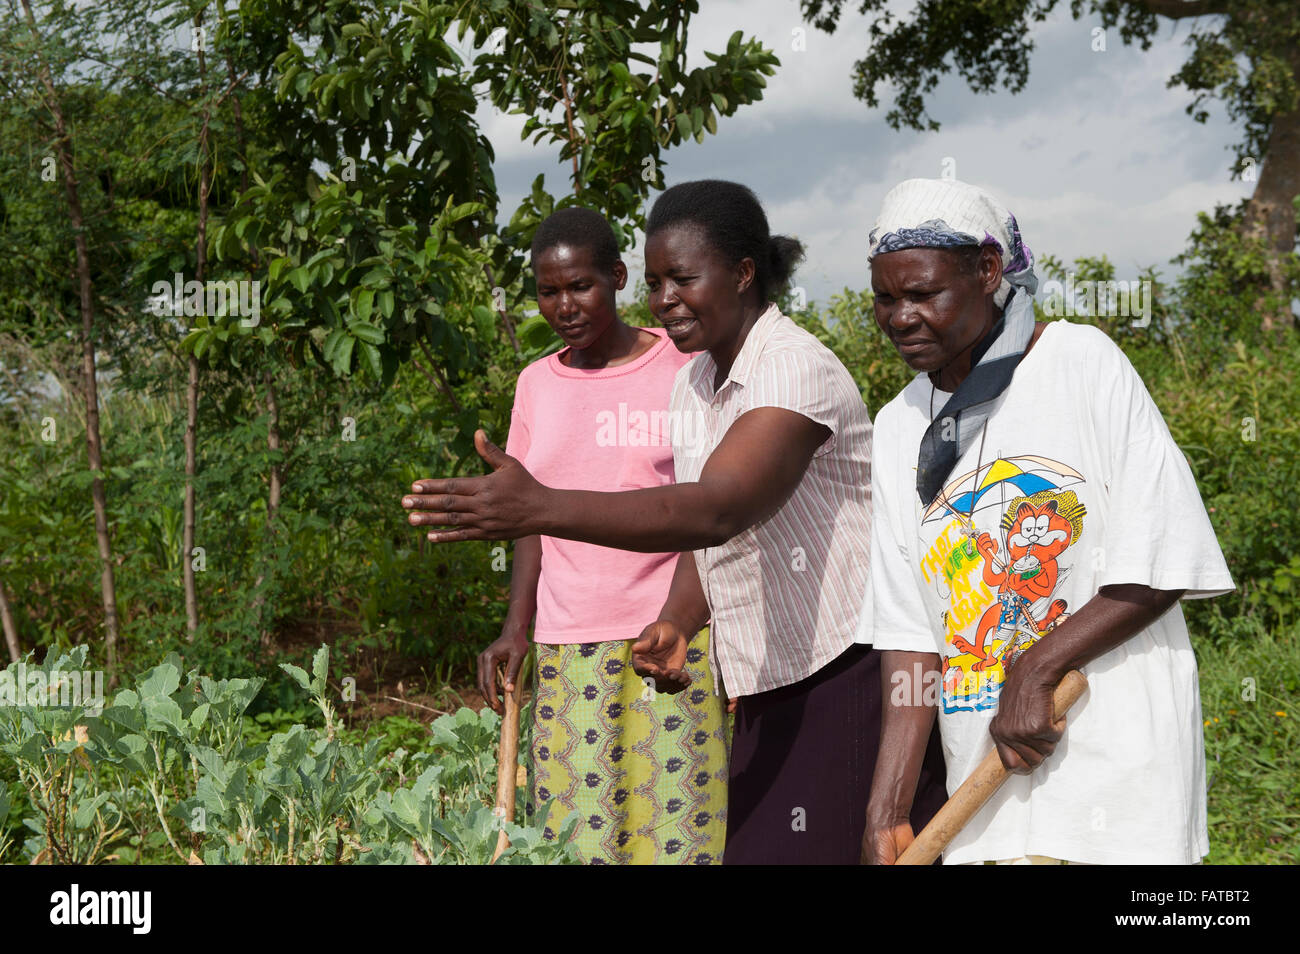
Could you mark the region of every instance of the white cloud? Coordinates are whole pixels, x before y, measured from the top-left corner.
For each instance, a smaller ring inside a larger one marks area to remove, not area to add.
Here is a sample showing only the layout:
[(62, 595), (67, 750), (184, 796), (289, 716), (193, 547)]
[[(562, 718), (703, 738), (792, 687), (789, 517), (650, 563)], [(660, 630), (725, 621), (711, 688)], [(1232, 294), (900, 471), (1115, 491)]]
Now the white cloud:
[[(1184, 60), (1187, 25), (1162, 29), (1148, 52), (1123, 46), (1113, 30), (1105, 52), (1092, 52), (1092, 22), (1074, 22), (1064, 10), (1034, 28), (1030, 78), (1022, 94), (973, 95), (959, 78), (948, 76), (929, 99), (930, 112), (944, 125), (939, 133), (896, 132), (883, 123), (884, 110), (870, 110), (852, 96), (851, 68), (864, 51), (865, 20), (849, 15), (834, 36), (803, 25), (796, 0), (710, 0), (692, 22), (689, 49), (693, 66), (703, 61), (703, 50), (721, 48), (736, 29), (761, 38), (783, 61), (760, 102), (719, 123), (719, 135), (667, 152), (667, 183), (702, 177), (730, 178), (753, 186), (764, 201), (774, 230), (800, 235), (810, 250), (798, 278), (813, 298), (824, 299), (843, 286), (866, 286), (865, 239), (885, 191), (902, 178), (940, 175), (945, 157), (955, 160), (957, 177), (993, 190), (1018, 216), (1026, 242), (1039, 254), (1051, 253), (1067, 262), (1078, 256), (1107, 254), (1123, 278), (1148, 264), (1172, 272), (1167, 260), (1183, 249), (1198, 212), (1248, 195), (1252, 186), (1229, 179), (1230, 145), (1239, 136), (1218, 110), (1208, 125), (1195, 124), (1184, 112), (1191, 95), (1166, 83)], [(564, 188), (564, 172), (548, 150), (518, 142), (519, 116), (484, 120), (498, 153), (504, 219), (538, 171), (545, 171), (552, 192)], [(792, 30), (805, 26), (806, 51), (791, 50)], [(628, 262), (639, 274), (638, 248)]]

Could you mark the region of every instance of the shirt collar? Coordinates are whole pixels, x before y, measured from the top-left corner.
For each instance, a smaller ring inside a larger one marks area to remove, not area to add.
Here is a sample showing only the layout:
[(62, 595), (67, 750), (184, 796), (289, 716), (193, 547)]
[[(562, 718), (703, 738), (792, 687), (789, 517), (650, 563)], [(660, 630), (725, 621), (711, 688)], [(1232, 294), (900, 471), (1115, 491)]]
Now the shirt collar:
[(710, 401), (726, 387), (730, 381), (743, 387), (755, 369), (767, 341), (783, 316), (776, 304), (772, 302), (753, 324), (726, 378), (716, 392), (711, 385), (718, 369), (711, 354), (707, 350), (693, 368), (690, 381), (692, 387), (705, 401)]

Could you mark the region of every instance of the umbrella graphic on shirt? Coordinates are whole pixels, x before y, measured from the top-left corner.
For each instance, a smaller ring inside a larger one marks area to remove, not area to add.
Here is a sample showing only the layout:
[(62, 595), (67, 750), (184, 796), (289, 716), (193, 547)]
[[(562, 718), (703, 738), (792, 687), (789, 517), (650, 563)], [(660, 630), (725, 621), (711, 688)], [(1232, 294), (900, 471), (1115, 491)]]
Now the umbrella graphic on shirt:
[[(971, 539), (978, 535), (973, 521), (975, 515), (995, 507), (1000, 518), (1006, 508), (1007, 502), (1019, 496), (1028, 497), (1045, 490), (1057, 492), (1086, 480), (1078, 471), (1058, 461), (1035, 455), (1023, 455), (998, 459), (960, 476), (949, 482), (922, 515), (922, 524), (951, 517), (957, 520)], [(1006, 566), (1002, 558), (994, 557), (994, 565), (1000, 570)], [(1007, 553), (1007, 541), (1001, 534), (1001, 553)]]
[[(1023, 562), (1037, 559), (1026, 554), (1012, 567), (1006, 566), (1009, 555), (1006, 526), (1001, 518), (1008, 508), (1008, 503), (1020, 498), (1032, 498), (1045, 492), (1056, 495), (1075, 485), (1085, 483), (1085, 478), (1076, 469), (1057, 461), (1034, 454), (997, 459), (950, 481), (922, 515), (922, 524), (937, 520), (955, 519), (961, 526), (968, 558), (975, 558), (975, 540), (981, 535), (974, 519), (984, 511), (996, 510), (995, 520), (979, 520), (986, 527), (991, 522), (1000, 528), (993, 533), (1001, 542), (997, 555), (991, 556), (990, 563), (994, 570), (1024, 572)], [(1038, 636), (1036, 624), (1027, 630), (1017, 622), (1014, 636), (1004, 632), (1001, 623), (990, 637), (993, 651), (1012, 653), (1004, 665), (1012, 664), (1019, 655), (1015, 647), (1027, 648)], [(1041, 620), (1049, 602), (1055, 598), (1055, 592), (1028, 601), (1026, 610), (1034, 620)], [(1060, 567), (1056, 587), (1069, 576), (1072, 567)], [(1072, 492), (1065, 499), (1074, 500)], [(1022, 646), (1022, 637), (1028, 638)]]
[(1041, 456), (1023, 455), (998, 459), (960, 476), (949, 482), (922, 515), (922, 524), (951, 515), (968, 527), (974, 514), (992, 507), (1004, 509), (1008, 498), (1019, 496), (1030, 496), (1044, 490), (1060, 490), (1085, 480), (1082, 474), (1067, 465)]

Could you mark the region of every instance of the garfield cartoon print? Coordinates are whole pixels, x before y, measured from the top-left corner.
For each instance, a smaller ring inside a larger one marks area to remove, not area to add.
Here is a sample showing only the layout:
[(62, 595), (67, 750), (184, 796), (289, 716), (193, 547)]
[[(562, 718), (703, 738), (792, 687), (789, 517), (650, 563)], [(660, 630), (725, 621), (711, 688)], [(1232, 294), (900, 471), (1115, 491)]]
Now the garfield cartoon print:
[(942, 660), (942, 706), (948, 712), (994, 709), (1007, 672), (1024, 652), (1068, 617), (1069, 603), (1058, 595), (1076, 557), (1087, 511), (1073, 487), (1085, 483), (1082, 474), (1067, 465), (1044, 457), (1027, 455), (999, 458), (951, 481), (923, 514), (922, 525), (939, 523), (938, 532), (921, 559), (920, 571), (947, 606), (942, 619), (947, 650)]

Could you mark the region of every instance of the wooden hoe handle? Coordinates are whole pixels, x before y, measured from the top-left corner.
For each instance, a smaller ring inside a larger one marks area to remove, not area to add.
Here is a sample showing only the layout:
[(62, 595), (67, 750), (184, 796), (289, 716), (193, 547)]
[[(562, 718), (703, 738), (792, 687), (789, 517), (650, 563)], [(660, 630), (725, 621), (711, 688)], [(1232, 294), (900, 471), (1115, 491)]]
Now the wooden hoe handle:
[[(929, 865), (937, 858), (951, 841), (1008, 778), (1008, 774), (995, 748), (985, 758), (895, 862), (901, 865)], [(1053, 694), (1054, 720), (1059, 722), (1087, 688), (1086, 678), (1077, 670), (1070, 670), (1059, 683)]]
[(515, 810), (520, 721), (520, 681), (517, 677), (514, 692), (505, 692), (505, 711), (502, 721), (498, 760), (498, 774), (495, 807), (495, 812), (501, 825), (492, 861), (496, 861), (510, 844), (504, 825), (505, 821), (513, 822)]

